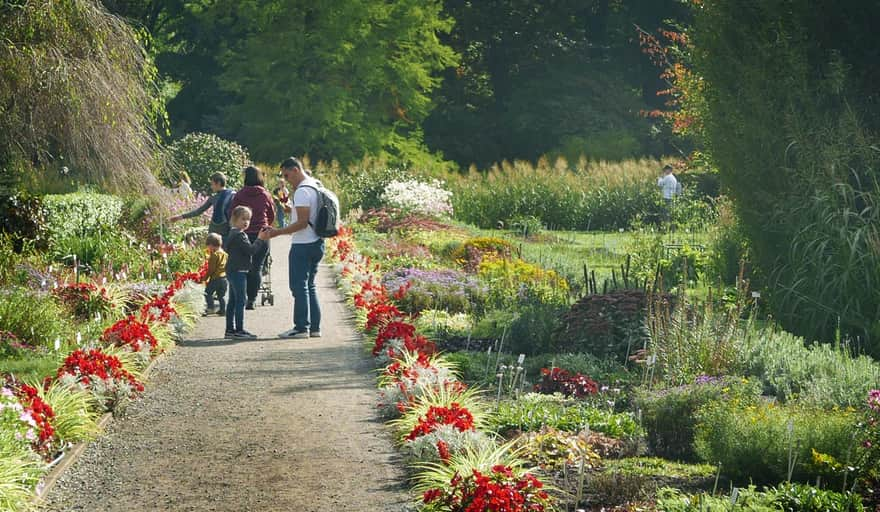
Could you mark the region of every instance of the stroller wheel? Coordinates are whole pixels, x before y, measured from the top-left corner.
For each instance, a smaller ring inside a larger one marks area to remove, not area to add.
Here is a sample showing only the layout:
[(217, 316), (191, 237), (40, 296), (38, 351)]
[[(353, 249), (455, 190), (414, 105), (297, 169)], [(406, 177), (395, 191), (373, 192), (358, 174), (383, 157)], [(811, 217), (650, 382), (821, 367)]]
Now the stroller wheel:
[(270, 295), (268, 301), (269, 299), (269, 304), (272, 306), (274, 306), (274, 295)]

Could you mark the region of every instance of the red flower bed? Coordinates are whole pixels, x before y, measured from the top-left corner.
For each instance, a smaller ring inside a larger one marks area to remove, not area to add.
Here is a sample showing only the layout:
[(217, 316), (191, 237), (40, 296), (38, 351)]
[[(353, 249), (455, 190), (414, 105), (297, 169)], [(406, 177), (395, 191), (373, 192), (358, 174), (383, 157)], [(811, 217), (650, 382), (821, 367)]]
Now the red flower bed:
[(50, 452), (51, 446), (55, 433), (52, 423), (55, 417), (55, 413), (49, 404), (44, 401), (39, 395), (37, 388), (26, 384), (7, 379), (7, 384), (13, 391), (16, 397), (26, 413), (29, 413), (31, 418), (35, 421), (38, 437), (33, 442), (33, 449), (38, 452), (46, 455)]
[(408, 440), (413, 440), (424, 435), (429, 434), (442, 425), (450, 425), (460, 432), (464, 432), (470, 430), (474, 430), (474, 418), (470, 411), (466, 408), (462, 407), (457, 403), (453, 403), (448, 407), (431, 406), (425, 416), (420, 418), (415, 426), (405, 439)]
[(551, 394), (556, 392), (560, 392), (566, 396), (572, 396), (581, 398), (598, 393), (598, 387), (597, 383), (588, 377), (579, 373), (573, 375), (566, 370), (556, 367), (551, 368), (553, 369), (541, 368), (542, 381), (534, 386), (536, 392)]
[(134, 316), (130, 316), (117, 322), (103, 332), (102, 340), (117, 346), (129, 346), (133, 351), (137, 352), (141, 351), (145, 344), (149, 346), (151, 350), (155, 350), (157, 346), (158, 342), (150, 330), (148, 325), (135, 319)]
[(492, 469), (490, 474), (486, 475), (475, 469), (470, 476), (462, 477), (457, 474), (452, 478), (449, 489), (438, 488), (430, 489), (423, 494), (423, 501), (427, 506), (424, 510), (449, 510), (455, 512), (542, 512), (549, 509), (550, 497), (542, 488), (544, 484), (529, 473), (517, 478), (509, 467), (497, 464)]
[(73, 376), (78, 382), (87, 387), (91, 385), (94, 379), (121, 381), (127, 382), (134, 389), (140, 392), (144, 390), (144, 385), (137, 381), (133, 375), (123, 368), (122, 364), (117, 357), (103, 353), (98, 349), (92, 349), (87, 352), (79, 348), (69, 355), (57, 372), (57, 378), (61, 378), (67, 375)]
[(168, 322), (177, 313), (170, 301), (173, 297), (184, 285), (188, 281), (201, 282), (207, 277), (207, 262), (205, 262), (197, 272), (177, 273), (173, 281), (167, 288), (163, 295), (156, 297), (142, 306), (140, 313), (140, 317), (143, 322), (154, 321)]
[[(423, 336), (415, 333), (415, 327), (408, 323), (401, 321), (391, 321), (386, 324), (379, 330), (372, 353), (375, 356), (385, 353), (391, 359), (402, 357), (402, 349), (416, 354), (422, 354), (429, 356), (436, 352), (436, 346), (434, 343)], [(388, 343), (394, 340), (401, 340), (398, 346)]]

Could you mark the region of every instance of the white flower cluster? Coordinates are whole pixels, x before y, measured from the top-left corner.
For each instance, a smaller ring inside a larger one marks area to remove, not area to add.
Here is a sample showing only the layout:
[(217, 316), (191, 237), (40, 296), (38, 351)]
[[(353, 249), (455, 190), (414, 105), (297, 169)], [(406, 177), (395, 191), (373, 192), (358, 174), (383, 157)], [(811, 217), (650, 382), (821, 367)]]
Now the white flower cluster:
[(381, 197), (384, 203), (391, 207), (398, 208), (408, 213), (420, 214), (431, 217), (445, 217), (454, 215), (451, 200), (452, 193), (444, 189), (441, 181), (435, 180), (428, 182), (424, 182), (416, 180), (406, 180), (402, 181), (394, 180), (387, 185)]
[(430, 433), (404, 442), (402, 449), (408, 457), (421, 462), (441, 462), (437, 447), (438, 441), (445, 441), (450, 455), (462, 453), (469, 449), (475, 453), (481, 453), (486, 450), (493, 448), (494, 444), (489, 436), (480, 431), (472, 430), (461, 432), (451, 425), (441, 425)]
[[(427, 389), (437, 390), (457, 381), (448, 368), (431, 366), (426, 368), (417, 364), (409, 372), (412, 377), (405, 377), (399, 382), (384, 387), (380, 389), (379, 403), (378, 407), (381, 414), (385, 417), (391, 418), (400, 416), (397, 403), (405, 403), (409, 400), (421, 397)], [(394, 339), (386, 343), (386, 347), (391, 346), (396, 340), (402, 348), (402, 341)], [(394, 350), (401, 350), (396, 346)], [(388, 359), (386, 354), (385, 359)]]

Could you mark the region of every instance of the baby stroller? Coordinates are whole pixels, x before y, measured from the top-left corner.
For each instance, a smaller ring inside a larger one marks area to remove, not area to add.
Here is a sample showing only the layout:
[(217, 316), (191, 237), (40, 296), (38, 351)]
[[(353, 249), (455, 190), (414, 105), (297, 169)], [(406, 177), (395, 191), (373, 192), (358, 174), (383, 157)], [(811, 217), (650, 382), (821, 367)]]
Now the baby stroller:
[(263, 307), (267, 304), (274, 306), (274, 295), (271, 288), (271, 271), (272, 257), (270, 253), (265, 259), (261, 271), (261, 284), (258, 291), (260, 295), (260, 303)]

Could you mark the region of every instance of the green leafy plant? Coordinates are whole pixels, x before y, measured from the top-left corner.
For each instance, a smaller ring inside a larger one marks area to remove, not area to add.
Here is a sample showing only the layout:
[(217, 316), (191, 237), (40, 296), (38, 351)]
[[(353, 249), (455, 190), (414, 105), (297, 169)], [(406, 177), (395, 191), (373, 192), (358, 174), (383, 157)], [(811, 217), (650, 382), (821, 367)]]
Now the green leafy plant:
[[(66, 343), (71, 336), (72, 326), (65, 320), (67, 316), (62, 308), (48, 295), (33, 292), (20, 288), (4, 289), (0, 295), (0, 329), (11, 332), (28, 344), (46, 349), (53, 347), (56, 338)], [(21, 306), (26, 303), (28, 307)]]
[(773, 484), (784, 481), (812, 481), (825, 471), (813, 464), (812, 450), (832, 456), (841, 461), (848, 460), (847, 454), (853, 452), (856, 419), (853, 412), (820, 410), (792, 405), (765, 403), (747, 406), (736, 402), (719, 401), (698, 410), (694, 444), (697, 455), (704, 461), (722, 464), (723, 474), (737, 483), (753, 482), (760, 484)]
[(714, 378), (705, 376), (697, 379), (695, 383), (659, 390), (640, 388), (635, 391), (632, 406), (636, 410), (641, 411), (642, 424), (646, 431), (648, 446), (653, 454), (677, 460), (696, 460), (693, 444), (697, 420), (696, 413), (703, 407), (718, 400), (733, 401), (744, 407), (757, 403), (760, 395), (760, 382), (734, 377)]
[(493, 429), (501, 433), (510, 430), (537, 431), (546, 426), (565, 431), (579, 431), (587, 427), (594, 431), (601, 432), (610, 436), (620, 438), (629, 438), (641, 436), (642, 431), (632, 414), (612, 412), (575, 401), (567, 401), (560, 395), (542, 395), (530, 393), (514, 401), (502, 401), (491, 419)]
[(247, 150), (234, 142), (225, 140), (213, 134), (199, 133), (191, 133), (176, 141), (168, 148), (169, 154), (173, 161), (188, 173), (192, 181), (191, 186), (193, 190), (206, 194), (210, 194), (210, 176), (218, 171), (226, 175), (228, 187), (235, 190), (241, 186), (243, 169), (251, 163)]

